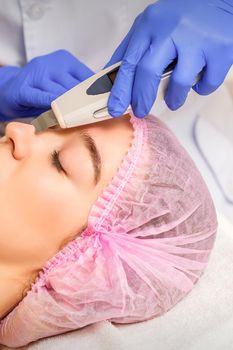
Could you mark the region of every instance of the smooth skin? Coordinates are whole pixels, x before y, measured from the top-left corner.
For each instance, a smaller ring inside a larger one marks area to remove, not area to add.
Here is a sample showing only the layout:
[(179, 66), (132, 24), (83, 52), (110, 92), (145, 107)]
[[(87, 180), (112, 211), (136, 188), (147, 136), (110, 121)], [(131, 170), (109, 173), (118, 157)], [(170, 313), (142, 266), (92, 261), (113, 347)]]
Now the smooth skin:
[[(2, 209), (0, 215), (1, 228), (0, 235), (0, 319), (17, 305), (46, 262), (51, 258), (70, 241), (79, 235), (86, 225), (91, 207), (115, 174), (130, 146), (133, 135), (132, 125), (129, 120), (129, 115), (119, 118), (67, 130), (57, 130), (51, 129), (36, 135), (34, 126), (27, 124), (16, 122), (9, 123), (6, 128), (6, 135), (0, 139), (0, 159), (2, 165), (0, 171), (0, 205)], [(98, 150), (102, 165), (99, 179), (95, 179), (93, 161), (82, 135), (84, 132), (89, 134), (93, 139)], [(65, 171), (55, 165), (51, 158), (54, 151), (59, 152), (60, 162)]]

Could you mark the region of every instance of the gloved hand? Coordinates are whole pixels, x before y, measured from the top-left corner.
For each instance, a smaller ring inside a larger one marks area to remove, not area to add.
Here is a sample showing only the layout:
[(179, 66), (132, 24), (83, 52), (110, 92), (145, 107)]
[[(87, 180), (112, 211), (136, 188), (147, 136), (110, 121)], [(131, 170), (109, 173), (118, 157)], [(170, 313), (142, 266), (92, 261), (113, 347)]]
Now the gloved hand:
[(136, 116), (142, 117), (148, 114), (156, 98), (157, 91), (161, 76), (164, 70), (174, 59), (178, 57), (178, 62), (170, 80), (165, 99), (167, 106), (172, 110), (178, 109), (185, 101), (188, 93), (198, 74), (204, 68), (201, 80), (194, 86), (194, 90), (201, 95), (208, 95), (220, 86), (233, 62), (233, 0), (161, 0), (149, 6), (135, 20), (129, 32), (114, 53), (106, 67), (118, 61), (123, 60), (111, 93), (108, 104), (109, 113), (113, 116), (119, 116), (126, 110), (130, 103)]
[(37, 57), (32, 60), (22, 68), (8, 66), (0, 68), (0, 120), (10, 120), (16, 117), (21, 117), (36, 116), (50, 108), (51, 102), (57, 97), (87, 78), (91, 76), (93, 72), (76, 58), (68, 52), (64, 50), (60, 50), (47, 55)]

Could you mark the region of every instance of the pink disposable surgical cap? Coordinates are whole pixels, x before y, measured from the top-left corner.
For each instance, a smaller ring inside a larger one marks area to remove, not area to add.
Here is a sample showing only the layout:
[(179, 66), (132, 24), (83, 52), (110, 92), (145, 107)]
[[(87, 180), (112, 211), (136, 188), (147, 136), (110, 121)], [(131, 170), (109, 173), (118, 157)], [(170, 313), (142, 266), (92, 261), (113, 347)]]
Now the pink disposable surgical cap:
[(0, 322), (0, 343), (13, 347), (22, 346), (37, 339), (76, 329), (103, 320), (119, 323), (128, 323), (142, 321), (161, 315), (170, 309), (191, 290), (205, 268), (215, 240), (217, 225), (215, 210), (208, 189), (194, 163), (173, 134), (163, 123), (153, 116), (141, 120), (131, 116), (130, 120), (134, 128), (134, 135), (132, 144), (110, 184), (106, 187), (91, 209), (87, 227), (78, 238), (71, 242), (45, 265), (31, 289), (17, 307)]

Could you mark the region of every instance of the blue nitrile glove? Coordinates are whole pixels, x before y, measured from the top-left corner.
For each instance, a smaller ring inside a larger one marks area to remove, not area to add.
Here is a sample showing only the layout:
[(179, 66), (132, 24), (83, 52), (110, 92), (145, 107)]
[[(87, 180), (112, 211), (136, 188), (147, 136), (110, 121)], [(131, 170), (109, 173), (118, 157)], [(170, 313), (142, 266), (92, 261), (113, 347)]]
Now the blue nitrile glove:
[(34, 58), (22, 68), (8, 66), (0, 68), (0, 120), (4, 121), (13, 119), (17, 117), (22, 117), (35, 116), (50, 108), (51, 102), (56, 98), (85, 79), (91, 76), (93, 72), (70, 53), (64, 50), (60, 50), (50, 54)]
[(149, 6), (135, 20), (129, 32), (114, 53), (106, 67), (118, 61), (123, 60), (111, 93), (108, 104), (109, 113), (113, 116), (120, 116), (130, 104), (136, 116), (142, 117), (148, 114), (156, 98), (157, 91), (161, 76), (164, 70), (174, 59), (178, 57), (178, 63), (171, 77), (165, 100), (170, 109), (175, 110), (182, 106), (198, 74), (204, 67), (202, 79), (195, 85), (194, 90), (201, 95), (209, 94), (218, 88), (223, 81), (233, 62), (233, 0), (161, 0)]

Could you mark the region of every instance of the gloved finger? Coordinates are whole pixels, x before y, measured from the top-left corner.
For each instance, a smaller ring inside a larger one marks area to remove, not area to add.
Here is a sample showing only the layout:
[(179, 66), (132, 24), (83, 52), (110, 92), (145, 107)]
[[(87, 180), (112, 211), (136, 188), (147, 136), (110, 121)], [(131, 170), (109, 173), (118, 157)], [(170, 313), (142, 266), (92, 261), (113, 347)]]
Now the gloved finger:
[(52, 101), (57, 97), (57, 96), (51, 93), (43, 91), (39, 89), (31, 87), (29, 87), (25, 90), (21, 92), (19, 97), (20, 103), (23, 106), (30, 106), (34, 108), (49, 109)]
[(133, 87), (132, 100), (132, 108), (135, 116), (139, 117), (143, 117), (147, 115), (150, 111), (156, 99), (158, 87), (163, 73), (166, 68), (176, 57), (176, 50), (172, 41), (158, 41), (154, 40), (143, 57), (137, 66)]
[(72, 75), (68, 73), (64, 73), (62, 74), (56, 78), (56, 82), (66, 90), (64, 91), (66, 91), (72, 88), (80, 83), (80, 80), (77, 79), (72, 76)]
[(44, 92), (50, 93), (58, 97), (59, 96), (65, 93), (68, 90), (58, 82), (48, 79), (42, 79), (38, 82), (37, 86), (33, 86), (33, 88), (40, 90), (41, 90)]
[(169, 80), (169, 83), (167, 91), (165, 95), (165, 101), (168, 107), (172, 110), (176, 110), (183, 105), (187, 97), (189, 92), (193, 85), (198, 75), (206, 64), (205, 59), (203, 55), (194, 53), (195, 52), (178, 52), (178, 61), (174, 70)]
[(106, 68), (118, 62), (119, 61), (121, 61), (125, 53), (130, 41), (136, 25), (139, 21), (141, 16), (141, 13), (135, 20), (128, 33), (127, 33), (125, 37), (120, 44), (116, 49), (108, 62), (104, 67), (105, 68)]
[(122, 60), (122, 63), (118, 72), (113, 86), (110, 95), (108, 102), (108, 110), (111, 116), (119, 116), (123, 114), (128, 107), (131, 102), (133, 82), (137, 64), (140, 60), (150, 45), (150, 36), (145, 32), (144, 28), (137, 27), (129, 43), (128, 47)]
[(193, 87), (194, 91), (201, 95), (207, 95), (211, 93), (217, 89), (224, 81), (227, 74), (230, 69), (232, 64), (233, 63), (228, 60), (223, 58), (221, 60), (217, 59), (215, 59), (213, 55), (210, 59), (207, 58), (207, 62), (205, 70), (203, 73), (202, 77), (198, 83)]
[(74, 63), (70, 66), (68, 73), (72, 75), (73, 77), (74, 78), (80, 81), (83, 81), (87, 79), (93, 75), (94, 73), (94, 71), (92, 70), (84, 64), (77, 59), (76, 59)]

